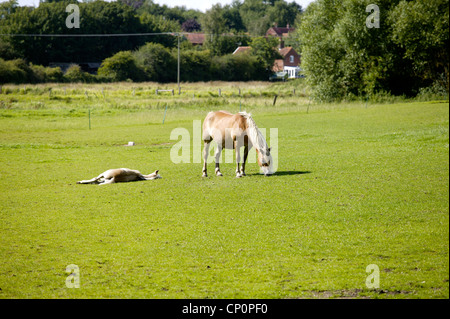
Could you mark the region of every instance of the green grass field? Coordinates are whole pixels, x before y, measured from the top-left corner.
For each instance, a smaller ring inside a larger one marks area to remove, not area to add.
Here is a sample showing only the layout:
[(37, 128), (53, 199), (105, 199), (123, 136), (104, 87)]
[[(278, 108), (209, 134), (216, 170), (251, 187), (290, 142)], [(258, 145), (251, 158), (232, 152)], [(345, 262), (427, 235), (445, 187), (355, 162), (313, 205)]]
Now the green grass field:
[[(4, 86), (0, 99), (0, 298), (397, 298), (449, 298), (449, 102), (410, 102), (391, 104), (352, 103), (331, 105), (311, 105), (301, 89), (294, 93), (291, 87), (257, 83), (243, 84), (207, 83), (186, 88), (182, 96), (167, 94), (154, 95), (155, 83), (133, 88), (133, 84), (109, 85), (102, 94), (100, 86), (55, 87), (50, 94), (47, 86)], [(241, 108), (252, 113), (259, 128), (278, 128), (278, 171), (273, 177), (264, 177), (255, 163), (247, 165), (247, 178), (234, 178), (235, 164), (222, 163), (223, 177), (201, 178), (202, 163), (172, 163), (169, 152), (177, 140), (170, 140), (171, 130), (182, 127), (192, 132), (193, 120), (202, 120), (208, 111), (222, 109), (237, 112)], [(127, 167), (147, 173), (159, 168), (162, 180), (100, 186), (75, 184), (77, 180), (90, 179), (108, 168)], [(66, 288), (66, 267), (72, 264), (79, 266), (80, 289)], [(366, 287), (366, 267), (373, 264), (379, 267), (379, 288)], [(217, 96), (217, 86), (222, 87), (222, 97)], [(163, 125), (164, 105), (169, 105)], [(273, 94), (280, 94), (274, 107)], [(132, 140), (137, 146), (123, 147)], [(242, 97), (235, 92), (242, 86)], [(91, 130), (88, 116), (91, 112)]]

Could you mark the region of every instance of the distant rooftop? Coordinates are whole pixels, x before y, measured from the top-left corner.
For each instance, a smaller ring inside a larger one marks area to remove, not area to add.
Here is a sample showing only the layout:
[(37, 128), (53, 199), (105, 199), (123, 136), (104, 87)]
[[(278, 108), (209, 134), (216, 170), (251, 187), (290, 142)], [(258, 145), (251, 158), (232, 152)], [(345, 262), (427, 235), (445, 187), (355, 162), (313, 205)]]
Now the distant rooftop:
[(245, 52), (249, 50), (250, 49), (252, 48), (249, 46), (241, 46), (237, 48), (233, 53), (233, 54), (237, 54)]

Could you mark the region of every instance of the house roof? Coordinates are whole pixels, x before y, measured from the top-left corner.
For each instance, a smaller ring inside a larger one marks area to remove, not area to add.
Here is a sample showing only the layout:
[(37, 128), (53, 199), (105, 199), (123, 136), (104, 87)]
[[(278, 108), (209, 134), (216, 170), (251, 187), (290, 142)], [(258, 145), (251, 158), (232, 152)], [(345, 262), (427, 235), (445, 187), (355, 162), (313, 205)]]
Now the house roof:
[(190, 42), (195, 45), (202, 45), (205, 41), (205, 34), (201, 33), (189, 33), (185, 35), (186, 39)]
[(237, 48), (232, 54), (236, 54), (243, 53), (249, 50), (250, 49), (252, 48), (249, 46), (241, 46)]
[(288, 55), (292, 50), (294, 52), (291, 52), (297, 54), (295, 50), (291, 47), (285, 47), (279, 50), (280, 55), (284, 57)]
[[(286, 67), (292, 67), (296, 66), (299, 62), (300, 57), (295, 50), (291, 47), (286, 47), (278, 50), (283, 59), (279, 59), (275, 60), (272, 69), (275, 72), (283, 71), (285, 66)], [(295, 57), (293, 62), (289, 61), (287, 61), (287, 57), (292, 55), (297, 56), (298, 60), (295, 59)]]
[(295, 31), (295, 29), (290, 27), (289, 25), (285, 27), (272, 27), (268, 30), (266, 34), (271, 34), (275, 33), (276, 35), (280, 37), (284, 37), (288, 36), (289, 33)]

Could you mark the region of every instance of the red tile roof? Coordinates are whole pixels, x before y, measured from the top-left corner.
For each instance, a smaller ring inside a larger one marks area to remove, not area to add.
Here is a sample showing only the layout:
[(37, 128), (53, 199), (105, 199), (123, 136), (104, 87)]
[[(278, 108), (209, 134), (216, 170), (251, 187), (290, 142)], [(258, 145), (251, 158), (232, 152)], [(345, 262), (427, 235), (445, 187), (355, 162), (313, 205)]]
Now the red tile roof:
[(292, 50), (294, 49), (291, 47), (285, 47), (279, 50), (280, 55), (284, 57)]
[(186, 34), (185, 36), (189, 42), (190, 41), (192, 44), (197, 45), (202, 45), (205, 41), (205, 34), (201, 33), (188, 33), (190, 34)]
[(269, 35), (276, 35), (280, 37), (284, 36), (284, 37), (288, 36), (289, 33), (295, 31), (295, 29), (288, 26), (286, 27), (272, 27), (268, 30), (266, 34)]

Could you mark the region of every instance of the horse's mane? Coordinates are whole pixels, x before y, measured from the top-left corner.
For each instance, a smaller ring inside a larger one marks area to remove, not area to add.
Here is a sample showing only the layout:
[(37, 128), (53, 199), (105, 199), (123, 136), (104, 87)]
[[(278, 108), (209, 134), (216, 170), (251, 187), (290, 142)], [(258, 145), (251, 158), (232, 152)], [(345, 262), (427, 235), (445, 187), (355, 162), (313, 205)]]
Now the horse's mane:
[(258, 151), (263, 150), (267, 150), (268, 146), (266, 141), (263, 135), (257, 126), (250, 113), (248, 113), (244, 111), (245, 112), (239, 112), (239, 114), (243, 116), (246, 120), (247, 124), (247, 132), (251, 142)]

